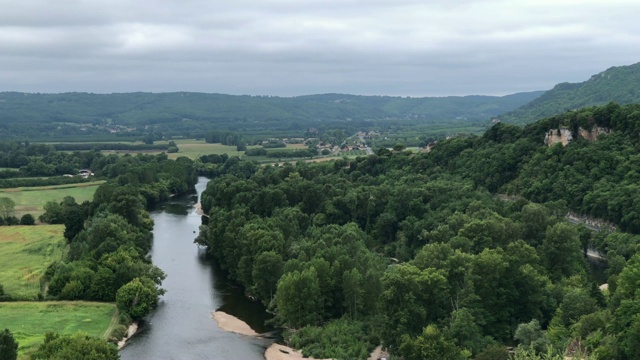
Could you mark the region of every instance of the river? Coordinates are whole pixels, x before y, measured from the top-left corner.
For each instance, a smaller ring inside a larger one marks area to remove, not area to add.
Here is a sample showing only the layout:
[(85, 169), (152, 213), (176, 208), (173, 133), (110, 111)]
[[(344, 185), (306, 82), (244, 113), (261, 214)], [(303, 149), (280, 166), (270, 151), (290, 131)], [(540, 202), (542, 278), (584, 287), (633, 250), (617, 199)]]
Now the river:
[(244, 359), (248, 360), (257, 359), (264, 360), (264, 350), (272, 341), (253, 338), (226, 332), (220, 329), (211, 317), (211, 311), (221, 310), (240, 318), (260, 333), (270, 330), (263, 325), (268, 316), (261, 304), (251, 301), (244, 296), (242, 290), (229, 281), (210, 256), (192, 241), (197, 235), (201, 219), (195, 212), (194, 206), (202, 192), (206, 187), (207, 179), (201, 176), (196, 186), (197, 195), (176, 197), (150, 213), (154, 221), (154, 242), (151, 254), (154, 264), (162, 269), (168, 275), (161, 286), (168, 291), (160, 300), (158, 309), (143, 322), (139, 331), (120, 352), (122, 360), (155, 359)]

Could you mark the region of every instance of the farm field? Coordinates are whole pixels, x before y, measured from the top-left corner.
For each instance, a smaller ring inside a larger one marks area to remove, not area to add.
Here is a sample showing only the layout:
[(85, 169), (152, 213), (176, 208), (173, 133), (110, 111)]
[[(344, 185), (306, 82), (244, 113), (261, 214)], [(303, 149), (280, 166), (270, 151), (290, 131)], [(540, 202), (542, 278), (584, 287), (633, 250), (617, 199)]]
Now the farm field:
[(62, 334), (73, 334), (81, 332), (98, 337), (106, 337), (106, 332), (113, 320), (117, 315), (115, 305), (110, 303), (87, 302), (81, 301), (54, 301), (50, 302), (8, 302), (0, 303), (0, 327), (10, 329), (19, 345), (19, 359), (26, 359), (44, 340), (44, 334), (52, 330)]
[[(179, 152), (168, 154), (170, 159), (175, 159), (178, 157), (183, 156), (194, 159), (202, 155), (216, 154), (220, 155), (225, 153), (231, 156), (238, 155), (238, 154), (243, 155), (244, 151), (239, 152), (236, 150), (236, 146), (230, 146), (217, 143), (207, 143), (203, 140), (187, 139), (179, 139), (177, 140), (173, 140), (179, 148)], [(163, 144), (159, 140), (156, 144)]]
[(106, 181), (96, 181), (92, 182), (52, 186), (34, 187), (27, 187), (0, 189), (0, 197), (7, 197), (11, 199), (16, 203), (15, 212), (16, 217), (20, 218), (24, 214), (30, 213), (36, 218), (44, 212), (43, 206), (50, 201), (61, 201), (66, 196), (74, 197), (77, 203), (92, 200), (94, 194), (98, 186)]
[(4, 226), (0, 227), (0, 276), (0, 282), (3, 286), (6, 293), (17, 299), (34, 300), (40, 291), (40, 279), (49, 264), (62, 258), (66, 246), (66, 242), (63, 236), (64, 230), (64, 225), (40, 225), (36, 226)]

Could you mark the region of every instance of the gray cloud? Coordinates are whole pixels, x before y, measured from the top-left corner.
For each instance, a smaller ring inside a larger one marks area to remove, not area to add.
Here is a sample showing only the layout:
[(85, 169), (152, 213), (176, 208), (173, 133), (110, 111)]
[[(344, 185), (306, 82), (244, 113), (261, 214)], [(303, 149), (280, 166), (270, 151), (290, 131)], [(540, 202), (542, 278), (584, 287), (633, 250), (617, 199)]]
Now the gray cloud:
[(422, 96), (478, 94), (500, 94), (548, 88), (561, 81), (580, 81), (611, 66), (629, 64), (639, 61), (636, 50), (640, 45), (634, 17), (640, 10), (640, 2), (627, 0), (600, 1), (551, 0), (486, 1), (352, 0), (244, 0), (234, 1), (168, 0), (146, 1), (116, 0), (100, 3), (88, 0), (32, 1), (0, 0), (0, 90), (43, 92), (79, 91), (100, 92), (142, 91), (195, 91), (246, 94), (292, 95), (328, 92)]

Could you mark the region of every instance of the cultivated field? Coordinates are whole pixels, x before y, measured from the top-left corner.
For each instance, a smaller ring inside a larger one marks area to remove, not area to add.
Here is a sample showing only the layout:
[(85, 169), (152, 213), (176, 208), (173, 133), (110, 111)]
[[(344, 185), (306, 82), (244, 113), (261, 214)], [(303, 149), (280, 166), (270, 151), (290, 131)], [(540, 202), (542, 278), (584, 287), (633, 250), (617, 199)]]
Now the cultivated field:
[[(217, 143), (213, 144), (207, 143), (203, 140), (187, 139), (180, 139), (176, 140), (173, 140), (179, 148), (179, 152), (168, 154), (169, 158), (174, 159), (180, 156), (184, 156), (195, 160), (198, 156), (205, 155), (216, 154), (220, 155), (225, 153), (231, 156), (243, 155), (244, 151), (239, 152), (236, 150), (236, 146), (230, 146)], [(164, 142), (155, 142), (161, 144)]]
[(93, 181), (95, 182), (39, 187), (27, 187), (0, 189), (0, 197), (9, 197), (16, 203), (15, 214), (18, 218), (27, 213), (31, 214), (36, 218), (44, 212), (43, 206), (50, 201), (60, 202), (66, 196), (74, 197), (77, 203), (81, 203), (85, 201), (89, 201), (93, 199), (93, 195), (100, 184), (104, 183), (104, 181)]
[[(0, 282), (4, 287), (5, 292), (15, 298), (27, 300), (36, 299), (40, 289), (40, 279), (47, 267), (54, 261), (62, 259), (66, 244), (63, 234), (65, 225), (40, 225), (36, 226), (0, 226)], [(5, 321), (0, 315), (0, 322)]]
[(73, 334), (81, 332), (98, 337), (107, 337), (105, 333), (115, 317), (117, 317), (115, 304), (78, 301), (56, 301), (54, 302), (10, 302), (0, 303), (0, 329), (8, 328), (19, 343), (19, 358), (27, 358), (28, 354), (34, 351), (43, 341), (45, 332), (53, 331), (63, 334)]

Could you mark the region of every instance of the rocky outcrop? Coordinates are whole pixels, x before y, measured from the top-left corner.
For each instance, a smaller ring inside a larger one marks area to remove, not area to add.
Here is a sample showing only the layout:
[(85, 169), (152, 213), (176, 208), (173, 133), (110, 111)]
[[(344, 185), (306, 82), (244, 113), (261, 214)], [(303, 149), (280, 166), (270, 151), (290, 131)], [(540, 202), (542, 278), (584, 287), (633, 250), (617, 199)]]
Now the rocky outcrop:
[[(549, 130), (545, 135), (545, 144), (550, 147), (558, 143), (562, 143), (563, 147), (567, 145), (573, 140), (573, 135), (570, 129), (561, 127), (561, 128)], [(606, 128), (600, 127), (595, 127), (590, 131), (580, 128), (578, 130), (578, 135), (588, 141), (595, 141), (600, 134), (610, 133), (611, 130)]]

